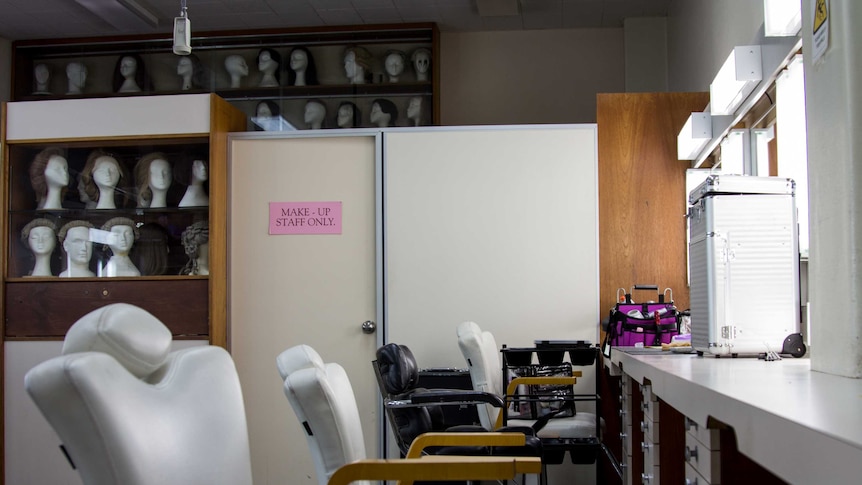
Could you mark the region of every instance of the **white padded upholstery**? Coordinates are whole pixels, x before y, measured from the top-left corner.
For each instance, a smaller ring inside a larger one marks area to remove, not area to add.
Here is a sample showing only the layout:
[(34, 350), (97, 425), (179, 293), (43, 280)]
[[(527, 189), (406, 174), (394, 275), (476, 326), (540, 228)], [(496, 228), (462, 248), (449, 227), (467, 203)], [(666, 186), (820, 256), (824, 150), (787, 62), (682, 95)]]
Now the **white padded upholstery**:
[(197, 346), (169, 353), (171, 333), (160, 321), (144, 310), (127, 304), (114, 304), (97, 310), (81, 318), (68, 332), (62, 355), (37, 365), (25, 375), (25, 386), (32, 399), (57, 433), (75, 465), (85, 485), (181, 485), (196, 484), (219, 485), (244, 485), (252, 483), (247, 427), (240, 385), (233, 361), (224, 349), (214, 346)]
[[(492, 393), (502, 397), (505, 392), (503, 388), (502, 362), (499, 356), (500, 352), (494, 337), (490, 332), (484, 331), (474, 322), (467, 321), (460, 324), (457, 328), (459, 348), (467, 362), (474, 390)], [(596, 414), (578, 411), (575, 416), (550, 419), (536, 434), (539, 438), (580, 438), (596, 436)], [(493, 431), (500, 409), (489, 405), (478, 406), (480, 422), (488, 430)], [(531, 426), (535, 421), (510, 419), (505, 425), (509, 426)]]
[(298, 419), (303, 426), (314, 463), (318, 484), (325, 485), (340, 466), (367, 458), (360, 416), (352, 387), (344, 369), (337, 363), (324, 363), (316, 351), (307, 345), (299, 345), (283, 351), (277, 358), (277, 366), (284, 380), (284, 391)]

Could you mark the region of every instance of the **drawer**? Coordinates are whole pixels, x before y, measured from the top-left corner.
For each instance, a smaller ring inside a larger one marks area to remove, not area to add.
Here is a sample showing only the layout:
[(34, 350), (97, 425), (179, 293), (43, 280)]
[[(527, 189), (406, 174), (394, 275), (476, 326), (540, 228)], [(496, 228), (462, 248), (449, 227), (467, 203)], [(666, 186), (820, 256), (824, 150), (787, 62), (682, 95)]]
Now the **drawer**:
[(644, 469), (647, 470), (652, 466), (659, 466), (659, 461), (660, 445), (646, 441), (641, 444), (641, 449), (643, 453), (644, 459)]
[(713, 483), (708, 480), (699, 474), (695, 468), (689, 463), (685, 463), (685, 478), (684, 485), (718, 485), (717, 483)]
[(659, 443), (659, 429), (660, 423), (652, 420), (646, 417), (644, 420), (640, 422), (640, 430), (644, 433), (645, 439), (649, 439), (652, 443)]
[(687, 433), (691, 435), (706, 448), (712, 451), (720, 450), (720, 432), (716, 429), (710, 429), (700, 425), (686, 417), (685, 422)]
[(655, 422), (660, 421), (659, 416), (659, 404), (657, 401), (647, 400), (645, 396), (641, 406), (645, 417)]
[(691, 434), (686, 434), (685, 460), (697, 470), (699, 474), (708, 480), (712, 484), (720, 483), (720, 452), (716, 450), (709, 450), (702, 444)]

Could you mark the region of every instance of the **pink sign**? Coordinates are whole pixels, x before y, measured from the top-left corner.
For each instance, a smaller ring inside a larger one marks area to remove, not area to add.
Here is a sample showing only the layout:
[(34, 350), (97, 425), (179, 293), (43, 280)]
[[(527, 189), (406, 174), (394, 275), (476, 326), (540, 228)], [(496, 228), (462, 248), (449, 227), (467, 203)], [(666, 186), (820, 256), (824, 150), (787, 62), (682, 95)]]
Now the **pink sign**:
[(273, 235), (288, 234), (342, 234), (342, 202), (337, 202), (270, 202), (269, 207), (269, 234)]

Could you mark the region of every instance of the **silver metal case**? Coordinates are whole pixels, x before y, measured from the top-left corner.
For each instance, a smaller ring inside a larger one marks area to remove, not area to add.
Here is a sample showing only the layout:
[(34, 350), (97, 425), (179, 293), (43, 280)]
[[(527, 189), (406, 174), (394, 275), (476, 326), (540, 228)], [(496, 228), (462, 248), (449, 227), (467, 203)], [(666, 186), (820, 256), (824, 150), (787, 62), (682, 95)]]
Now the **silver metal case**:
[(692, 345), (698, 352), (718, 355), (759, 354), (773, 352), (780, 353), (787, 337), (799, 332), (800, 323), (799, 308), (798, 237), (793, 180), (774, 177), (712, 175), (689, 195), (693, 205), (689, 208), (690, 236), (689, 250)]

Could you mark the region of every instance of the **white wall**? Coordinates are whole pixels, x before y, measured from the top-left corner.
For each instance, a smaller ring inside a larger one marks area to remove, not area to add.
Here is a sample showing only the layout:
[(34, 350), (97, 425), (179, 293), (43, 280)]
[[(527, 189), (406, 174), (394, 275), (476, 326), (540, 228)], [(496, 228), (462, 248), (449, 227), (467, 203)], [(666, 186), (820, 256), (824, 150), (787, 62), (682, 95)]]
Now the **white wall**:
[(668, 66), (669, 92), (691, 92), (708, 91), (710, 83), (733, 47), (737, 45), (746, 45), (758, 38), (757, 34), (763, 23), (763, 0), (673, 0), (669, 9), (667, 22), (668, 36)]
[(571, 29), (560, 30), (442, 33), (440, 40), (440, 100), (442, 125), (525, 124), (539, 123), (583, 123), (596, 122), (596, 93), (625, 91), (623, 29)]
[(630, 18), (624, 20), (625, 54), (625, 91), (630, 93), (635, 92), (666, 92), (668, 87), (667, 56), (667, 19), (662, 17), (653, 18)]
[[(833, 0), (830, 4), (829, 47), (816, 65), (809, 55), (804, 58), (808, 128), (809, 204), (811, 224), (809, 290), (811, 304), (812, 370), (862, 379), (862, 309), (857, 303), (862, 293), (862, 242), (860, 238), (860, 214), (862, 207), (859, 188), (862, 183), (862, 167), (858, 160), (862, 151), (862, 140), (858, 135), (862, 129), (862, 65), (859, 60), (862, 37), (858, 26), (862, 18), (862, 2)], [(803, 0), (803, 52), (812, 52), (812, 0)]]

